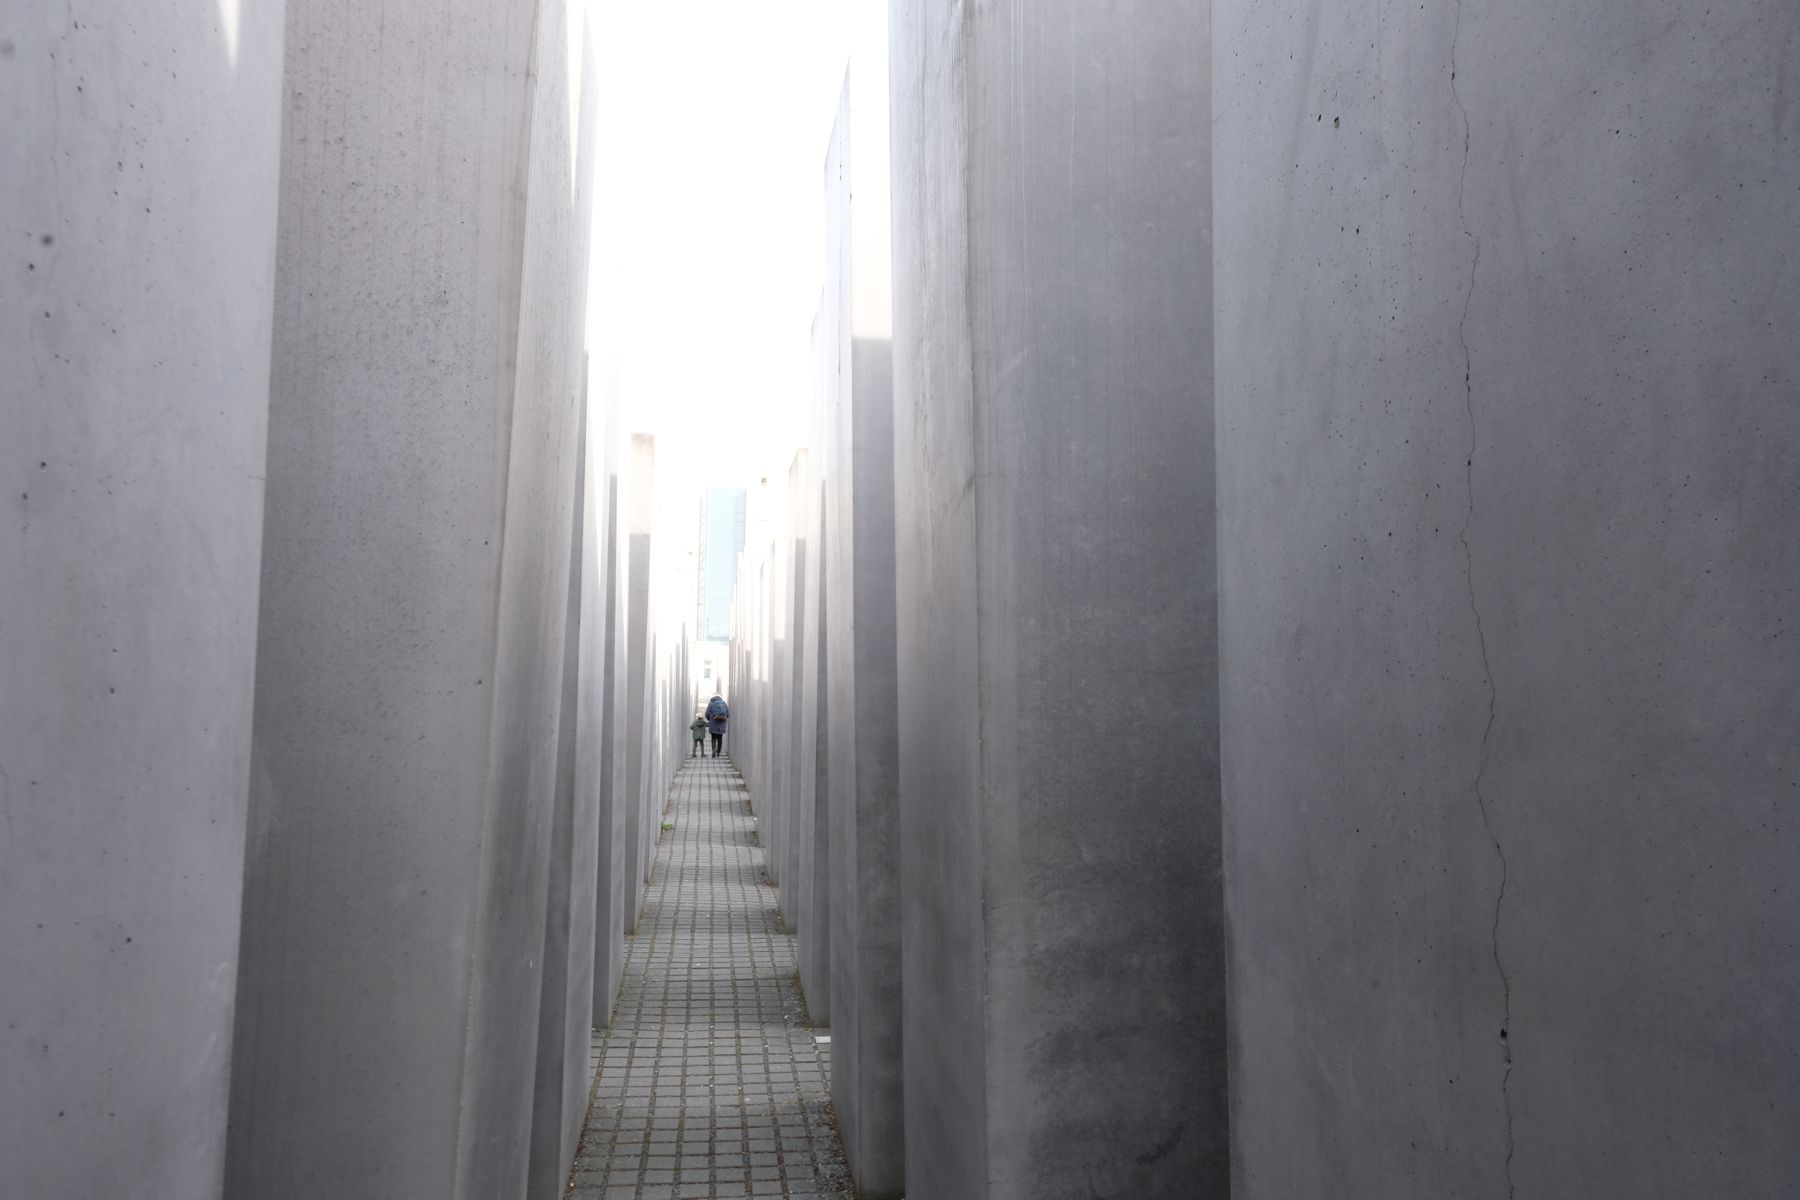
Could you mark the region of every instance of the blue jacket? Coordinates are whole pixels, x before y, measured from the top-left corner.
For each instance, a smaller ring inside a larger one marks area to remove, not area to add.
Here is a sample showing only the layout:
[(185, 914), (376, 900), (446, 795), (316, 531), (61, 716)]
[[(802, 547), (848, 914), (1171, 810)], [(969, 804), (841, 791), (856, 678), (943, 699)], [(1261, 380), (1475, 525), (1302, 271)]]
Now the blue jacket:
[(724, 734), (729, 716), (729, 709), (722, 697), (714, 696), (708, 703), (705, 713), (712, 733), (717, 734)]

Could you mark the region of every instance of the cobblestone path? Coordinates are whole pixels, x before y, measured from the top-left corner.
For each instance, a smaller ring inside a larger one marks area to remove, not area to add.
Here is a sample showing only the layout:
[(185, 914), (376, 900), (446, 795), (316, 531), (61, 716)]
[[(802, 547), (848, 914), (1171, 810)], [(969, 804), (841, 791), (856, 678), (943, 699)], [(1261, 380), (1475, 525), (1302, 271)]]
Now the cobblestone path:
[(674, 780), (673, 829), (663, 833), (638, 934), (627, 940), (627, 965), (613, 1024), (596, 1035), (597, 1075), (569, 1193), (578, 1200), (663, 1200), (667, 1198), (786, 1197), (850, 1200), (851, 1191), (829, 1102), (828, 1049), (806, 1025), (796, 982), (795, 940), (779, 928), (775, 890), (762, 879), (763, 850), (754, 844), (747, 789), (728, 759), (689, 759)]

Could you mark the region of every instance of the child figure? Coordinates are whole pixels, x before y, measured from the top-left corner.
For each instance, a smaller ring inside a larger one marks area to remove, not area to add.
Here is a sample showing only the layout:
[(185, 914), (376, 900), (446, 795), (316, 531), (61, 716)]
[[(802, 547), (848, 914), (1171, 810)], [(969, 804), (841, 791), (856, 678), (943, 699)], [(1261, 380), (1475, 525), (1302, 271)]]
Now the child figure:
[(707, 719), (704, 715), (697, 715), (689, 727), (692, 735), (692, 748), (690, 756), (706, 757), (703, 742), (709, 727)]

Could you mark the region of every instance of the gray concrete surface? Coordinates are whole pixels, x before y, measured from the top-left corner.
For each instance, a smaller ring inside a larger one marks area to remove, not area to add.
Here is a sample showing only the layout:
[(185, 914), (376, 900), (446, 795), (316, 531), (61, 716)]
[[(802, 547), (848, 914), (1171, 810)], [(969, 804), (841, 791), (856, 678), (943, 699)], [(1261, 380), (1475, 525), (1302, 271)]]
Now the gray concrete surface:
[(1205, 7), (1052, 3), (969, 9), (945, 0), (911, 0), (893, 5), (894, 331), (907, 1194), (921, 1197), (1224, 1196), (1227, 1182), (1224, 989), (1219, 876), (1213, 506), (1208, 19)]
[[(785, 710), (791, 691), (791, 672), (787, 665), (788, 638), (776, 637), (771, 640), (770, 677), (765, 687), (768, 695), (767, 714), (763, 720), (765, 752), (769, 762), (769, 790), (765, 800), (761, 828), (763, 837), (770, 850), (763, 866), (770, 882), (779, 886), (782, 880), (779, 853), (783, 845), (781, 825), (783, 810), (781, 800), (784, 788), (782, 747), (785, 741)], [(781, 566), (779, 559), (771, 556), (771, 566)], [(787, 570), (781, 570), (782, 582), (786, 583)]]
[[(642, 774), (639, 784), (638, 800), (642, 813), (640, 859), (642, 869), (636, 884), (640, 891), (640, 911), (642, 902), (641, 894), (653, 869), (655, 847), (660, 836), (660, 806), (657, 801), (655, 781), (657, 740), (656, 731), (660, 694), (660, 681), (657, 669), (659, 658), (657, 639), (653, 633), (647, 651), (646, 687), (643, 703)], [(654, 612), (654, 598), (649, 605)]]
[(855, 339), (851, 386), (834, 424), (827, 519), (830, 818), (833, 1096), (852, 1174), (865, 1200), (889, 1200), (904, 1194), (904, 1139), (902, 1103), (900, 870), (895, 615), (892, 347), (885, 339)]
[(581, 499), (572, 523), (557, 750), (556, 791), (547, 862), (547, 890), (528, 1179), (524, 1194), (529, 1198), (560, 1198), (572, 1163), (591, 1083), (589, 1065), (595, 973), (594, 926), (597, 890), (599, 805), (590, 764), (581, 763), (586, 729), (594, 720), (591, 671), (584, 672), (583, 629), (584, 593), (591, 593), (592, 560), (583, 555), (593, 535), (588, 523), (588, 416), (584, 405), (580, 426), (574, 494)]
[[(879, 55), (853, 64), (840, 103), (826, 164), (826, 275), (821, 315), (831, 314), (831, 356), (819, 360), (824, 385), (816, 437), (824, 485), (823, 643), (827, 672), (823, 741), (829, 779), (821, 794), (827, 811), (833, 1100), (852, 1176), (863, 1200), (896, 1200), (904, 1194), (896, 693), (892, 354), (884, 298), (890, 289), (886, 190), (861, 163), (863, 154), (886, 160), (885, 45)], [(858, 328), (871, 328), (880, 336), (857, 336)]]
[[(647, 800), (653, 813), (652, 861), (655, 843), (660, 841), (673, 801), (671, 783), (675, 770), (686, 760), (686, 722), (691, 719), (691, 702), (683, 697), (683, 690), (689, 686), (686, 680), (687, 644), (691, 635), (687, 624), (665, 628), (666, 642), (656, 657), (656, 685), (653, 698), (653, 725), (648, 741), (650, 770), (647, 780)], [(644, 882), (649, 883), (649, 871)]]
[[(894, 190), (894, 346), (899, 774), (901, 809), (903, 1033), (907, 1182), (924, 1196), (980, 1196), (990, 1176), (984, 1003), (986, 985), (982, 815), (975, 802), (980, 776), (977, 641), (976, 513), (970, 484), (974, 478), (972, 345), (967, 335), (971, 262), (967, 96), (960, 17), (927, 0), (897, 0), (890, 8)], [(936, 398), (935, 410), (920, 411), (927, 398)], [(944, 799), (927, 810), (923, 797)]]
[(625, 819), (623, 932), (634, 933), (643, 902), (642, 882), (650, 861), (647, 850), (655, 843), (650, 830), (651, 816), (644, 802), (646, 727), (651, 717), (650, 696), (654, 681), (650, 671), (651, 655), (649, 612), (651, 541), (654, 512), (655, 439), (646, 434), (631, 434), (628, 468), (620, 489), (628, 495), (619, 536), (626, 578), (621, 591), (624, 605), (624, 705), (615, 736), (622, 740), (624, 772), (621, 782)]
[[(811, 1019), (822, 1028), (829, 1027), (829, 924), (820, 929), (818, 919), (829, 896), (820, 877), (820, 867), (829, 868), (828, 854), (822, 853), (819, 803), (827, 785), (821, 754), (826, 748), (822, 703), (828, 698), (824, 686), (823, 496), (821, 484), (824, 460), (819, 432), (822, 418), (838, 388), (840, 316), (829, 263), (811, 326), (813, 392), (806, 452), (795, 460), (798, 468), (789, 478), (788, 532), (806, 552), (794, 562), (796, 598), (791, 731), (794, 774), (790, 790), (793, 809), (792, 827), (781, 843), (793, 866), (782, 884), (782, 905), (798, 938), (800, 976)], [(826, 192), (827, 258), (831, 250), (830, 190)], [(824, 165), (827, 177), (836, 173), (837, 165), (829, 152)], [(816, 984), (826, 991), (814, 996)]]
[(734, 604), (731, 662), (733, 729), (728, 735), (725, 747), (734, 767), (740, 771), (751, 790), (752, 811), (758, 820), (758, 839), (766, 846), (768, 842), (767, 818), (769, 786), (765, 765), (769, 721), (764, 716), (772, 703), (768, 688), (773, 642), (773, 621), (768, 584), (770, 567), (767, 547), (747, 542), (739, 564), (736, 600)]
[(1227, 858), (1234, 1024), (1234, 1196), (1256, 1198), (1489, 1196), (1786, 1197), (1800, 1192), (1800, 1038), (1786, 1012), (1800, 993), (1797, 650), (1800, 492), (1800, 219), (1795, 6), (1779, 0), (1706, 8), (1663, 1), (1322, 9), (1300, 12), (1230, 0), (1217, 8), (1219, 456)]
[(793, 842), (796, 869), (793, 890), (799, 915), (798, 966), (809, 1017), (816, 1026), (829, 1027), (832, 1013), (831, 984), (829, 749), (825, 728), (829, 687), (824, 640), (829, 604), (822, 582), (829, 557), (823, 544), (824, 521), (823, 493), (811, 479), (809, 490), (815, 497), (808, 533), (809, 551), (805, 567), (806, 602), (799, 718), (797, 726), (800, 767), (794, 796), (798, 811)]
[(592, 768), (599, 812), (596, 860), (595, 967), (592, 1026), (600, 1029), (610, 1022), (624, 967), (624, 930), (628, 900), (626, 865), (627, 814), (623, 794), (624, 767), (621, 734), (624, 723), (624, 685), (625, 607), (622, 596), (624, 559), (621, 539), (622, 503), (618, 466), (617, 404), (608, 404), (604, 439), (605, 489), (599, 524), (599, 592), (595, 600), (592, 650), (599, 678), (594, 723), (583, 726), (596, 742)]
[[(634, 885), (638, 890), (638, 907), (641, 914), (643, 894), (654, 866), (655, 848), (660, 836), (661, 806), (657, 783), (660, 744), (659, 735), (663, 681), (660, 668), (662, 663), (659, 632), (652, 627), (645, 650), (646, 661), (643, 698), (639, 707), (641, 730), (637, 789), (637, 806), (640, 813), (638, 859), (640, 866)], [(652, 583), (645, 604), (647, 614), (656, 612), (656, 590)]]
[(545, 921), (555, 795), (569, 571), (569, 527), (579, 494), (575, 486), (580, 398), (585, 382), (583, 352), (586, 229), (575, 231), (575, 147), (565, 0), (538, 0), (531, 30), (535, 47), (526, 81), (531, 97), (518, 328), (513, 349), (514, 381), (495, 673), (497, 707), (488, 777), (490, 815), (484, 833), (471, 976), (473, 982), (457, 1146), (457, 1198), (515, 1195), (527, 1177), (530, 1110), (538, 1038), (531, 1015), (539, 1006), (544, 968), (540, 937)]
[(213, 0), (173, 0), (155, 7), (108, 0), (81, 6), (10, 4), (0, 22), (0, 470), (6, 515), (0, 522), (0, 1089), (0, 1192), (23, 1197), (127, 1195), (156, 1200), (206, 1200), (220, 1195), (240, 909), (263, 489), (280, 128), (281, 4), (251, 6), (228, 28)]
[[(750, 777), (753, 811), (760, 794), (766, 807), (769, 784), (765, 779), (771, 754), (772, 724), (768, 717), (774, 710), (774, 664), (777, 652), (776, 618), (777, 584), (771, 555), (764, 553), (759, 569), (759, 624), (756, 630), (756, 661), (753, 697), (762, 716), (750, 726), (760, 765), (756, 774)], [(765, 871), (769, 865), (765, 856)]]
[[(603, 649), (592, 628), (601, 607), (596, 594), (603, 578), (597, 529), (608, 471), (601, 445), (605, 423), (596, 411), (606, 400), (591, 398), (592, 367), (586, 352), (577, 357), (574, 379), (578, 392), (574, 482), (557, 753), (556, 799), (549, 845), (547, 899), (527, 1196), (560, 1198), (577, 1148), (592, 1078), (590, 1059), (598, 962), (596, 932), (602, 811), (598, 753), (604, 709), (599, 691)], [(596, 57), (590, 33), (581, 40), (576, 119), (570, 257), (577, 268), (588, 262), (593, 215), (598, 98)], [(586, 333), (587, 278), (579, 273), (578, 303), (568, 315), (574, 329)]]
[(804, 743), (811, 710), (806, 707), (808, 614), (813, 598), (808, 592), (808, 563), (812, 549), (812, 470), (809, 453), (803, 450), (795, 454), (789, 471), (787, 549), (782, 581), (788, 586), (785, 661), (778, 664), (776, 686), (785, 692), (780, 701), (781, 718), (777, 731), (780, 767), (774, 804), (780, 820), (770, 843), (779, 868), (776, 879), (781, 889), (781, 909), (789, 931), (799, 933), (802, 914), (799, 904), (800, 878), (801, 801), (814, 766)]
[(580, 359), (562, 4), (392, 4), (354, 11), (298, 0), (288, 7), (280, 231), (250, 812), (226, 1192), (238, 1198), (515, 1195), (525, 1184), (555, 774)]
[[(759, 765), (747, 780), (751, 787), (751, 805), (762, 816), (759, 825), (765, 846), (769, 840), (769, 819), (773, 789), (772, 771), (774, 724), (773, 718), (778, 702), (775, 680), (781, 645), (779, 607), (781, 602), (780, 573), (777, 566), (771, 545), (762, 549), (758, 568), (759, 586), (758, 625), (755, 631), (757, 654), (753, 675), (758, 716), (754, 716), (749, 726)], [(773, 858), (765, 855), (764, 870), (770, 872)]]
[(788, 931), (798, 933), (801, 914), (798, 904), (798, 849), (801, 791), (812, 760), (802, 761), (802, 729), (806, 674), (807, 590), (812, 468), (807, 450), (796, 451), (789, 464), (783, 519), (770, 562), (776, 573), (775, 587), (780, 589), (780, 602), (773, 611), (777, 629), (769, 684), (772, 711), (769, 715), (770, 794), (764, 831), (770, 851), (767, 864), (771, 880), (781, 888), (781, 912)]

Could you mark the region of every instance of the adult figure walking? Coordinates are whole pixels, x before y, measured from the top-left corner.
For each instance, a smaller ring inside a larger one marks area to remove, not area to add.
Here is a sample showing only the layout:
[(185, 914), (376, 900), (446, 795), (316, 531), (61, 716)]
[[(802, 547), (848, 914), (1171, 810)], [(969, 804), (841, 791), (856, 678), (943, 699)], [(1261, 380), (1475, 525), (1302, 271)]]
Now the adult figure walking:
[(708, 703), (705, 712), (711, 735), (712, 754), (715, 758), (719, 756), (729, 716), (729, 708), (721, 696), (715, 694)]

